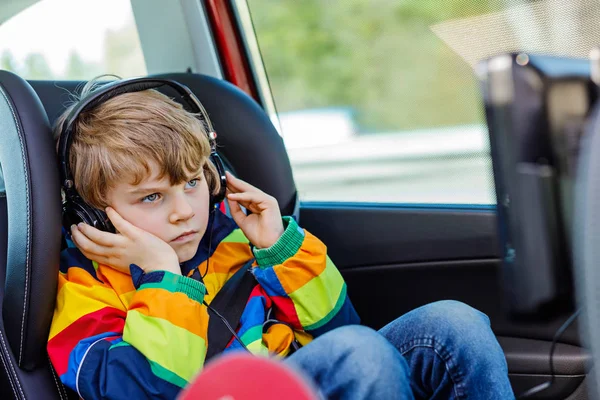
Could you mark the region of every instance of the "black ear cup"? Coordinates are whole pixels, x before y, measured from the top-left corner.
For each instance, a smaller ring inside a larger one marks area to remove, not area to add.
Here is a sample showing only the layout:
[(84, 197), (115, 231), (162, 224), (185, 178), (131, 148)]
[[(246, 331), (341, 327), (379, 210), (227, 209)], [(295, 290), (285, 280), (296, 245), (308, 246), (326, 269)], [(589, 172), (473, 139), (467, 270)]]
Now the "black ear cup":
[(92, 221), (91, 225), (95, 227), (100, 230), (112, 233), (116, 233), (116, 230), (105, 212), (88, 206), (90, 211), (90, 215), (93, 215), (94, 220)]
[(213, 194), (212, 187), (211, 190), (210, 208), (212, 209), (218, 204), (222, 202), (225, 198), (227, 184), (224, 165), (220, 156), (214, 150), (210, 156), (210, 160), (216, 168), (218, 174), (218, 178), (220, 182), (220, 189), (217, 194)]
[(103, 231), (114, 233), (117, 232), (105, 212), (92, 207), (85, 203), (82, 199), (77, 196), (71, 196), (63, 202), (63, 227), (69, 232), (71, 225), (76, 225), (81, 222), (82, 222)]

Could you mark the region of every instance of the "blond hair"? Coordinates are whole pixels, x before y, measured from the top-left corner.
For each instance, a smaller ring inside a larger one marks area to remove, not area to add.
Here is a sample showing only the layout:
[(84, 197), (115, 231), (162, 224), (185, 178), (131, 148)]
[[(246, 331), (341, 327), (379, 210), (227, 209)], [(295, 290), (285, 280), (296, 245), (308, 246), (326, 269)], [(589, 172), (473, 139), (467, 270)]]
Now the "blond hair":
[[(73, 127), (73, 138), (68, 162), (73, 175), (76, 190), (85, 202), (96, 208), (103, 209), (108, 205), (107, 194), (113, 185), (126, 179), (131, 184), (136, 185), (151, 174), (150, 161), (155, 162), (159, 167), (159, 180), (168, 175), (171, 185), (179, 184), (193, 178), (202, 171), (212, 193), (217, 194), (220, 188), (220, 183), (216, 169), (208, 159), (211, 150), (204, 124), (193, 114), (187, 111), (178, 103), (155, 90), (142, 91), (120, 94), (79, 115)], [(53, 133), (57, 139), (68, 114), (76, 104), (65, 111), (58, 120)], [(82, 89), (81, 98), (85, 97), (98, 84), (94, 78)]]

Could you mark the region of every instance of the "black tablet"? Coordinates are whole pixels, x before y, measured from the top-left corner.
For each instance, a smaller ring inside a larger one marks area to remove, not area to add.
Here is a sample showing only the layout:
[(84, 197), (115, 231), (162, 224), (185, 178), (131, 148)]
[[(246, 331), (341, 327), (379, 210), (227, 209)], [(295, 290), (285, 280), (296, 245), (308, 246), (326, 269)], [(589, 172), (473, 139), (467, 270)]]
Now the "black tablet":
[(495, 180), (500, 250), (503, 263), (503, 286), (510, 314), (514, 317), (543, 317), (574, 309), (571, 249), (572, 241), (573, 193), (580, 140), (588, 114), (596, 99), (597, 89), (590, 76), (590, 61), (526, 54), (521, 53), (496, 56), (478, 65), (478, 74), (481, 79)]

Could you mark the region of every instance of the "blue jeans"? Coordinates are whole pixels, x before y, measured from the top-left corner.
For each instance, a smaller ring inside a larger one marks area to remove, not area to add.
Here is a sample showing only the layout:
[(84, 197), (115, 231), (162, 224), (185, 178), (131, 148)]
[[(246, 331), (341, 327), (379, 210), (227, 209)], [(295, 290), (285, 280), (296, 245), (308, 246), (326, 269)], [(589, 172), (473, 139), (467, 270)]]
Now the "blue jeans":
[(362, 326), (347, 326), (336, 329), (321, 336), (289, 357), (286, 362), (298, 368), (311, 378), (324, 396), (330, 399), (436, 399), (502, 400), (515, 399), (508, 379), (507, 365), (503, 352), (491, 330), (488, 316), (462, 303), (454, 301), (440, 301), (416, 309), (400, 317), (377, 332)]

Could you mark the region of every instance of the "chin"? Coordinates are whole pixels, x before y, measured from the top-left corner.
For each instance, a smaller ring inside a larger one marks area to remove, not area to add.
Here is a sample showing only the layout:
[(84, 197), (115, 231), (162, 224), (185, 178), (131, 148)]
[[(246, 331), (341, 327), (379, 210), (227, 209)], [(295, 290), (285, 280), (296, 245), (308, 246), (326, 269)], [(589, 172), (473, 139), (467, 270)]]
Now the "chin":
[(193, 258), (197, 251), (198, 250), (199, 242), (195, 242), (197, 243), (189, 243), (182, 247), (183, 248), (176, 249), (176, 251), (179, 261), (179, 263), (182, 263), (188, 261)]
[(191, 259), (192, 259), (195, 254), (194, 252), (187, 252), (183, 253), (178, 253), (178, 257), (179, 261), (180, 264), (190, 260)]
[(193, 250), (184, 249), (186, 250), (181, 250), (177, 252), (179, 263), (182, 263), (187, 261), (191, 259), (195, 254), (195, 249)]

